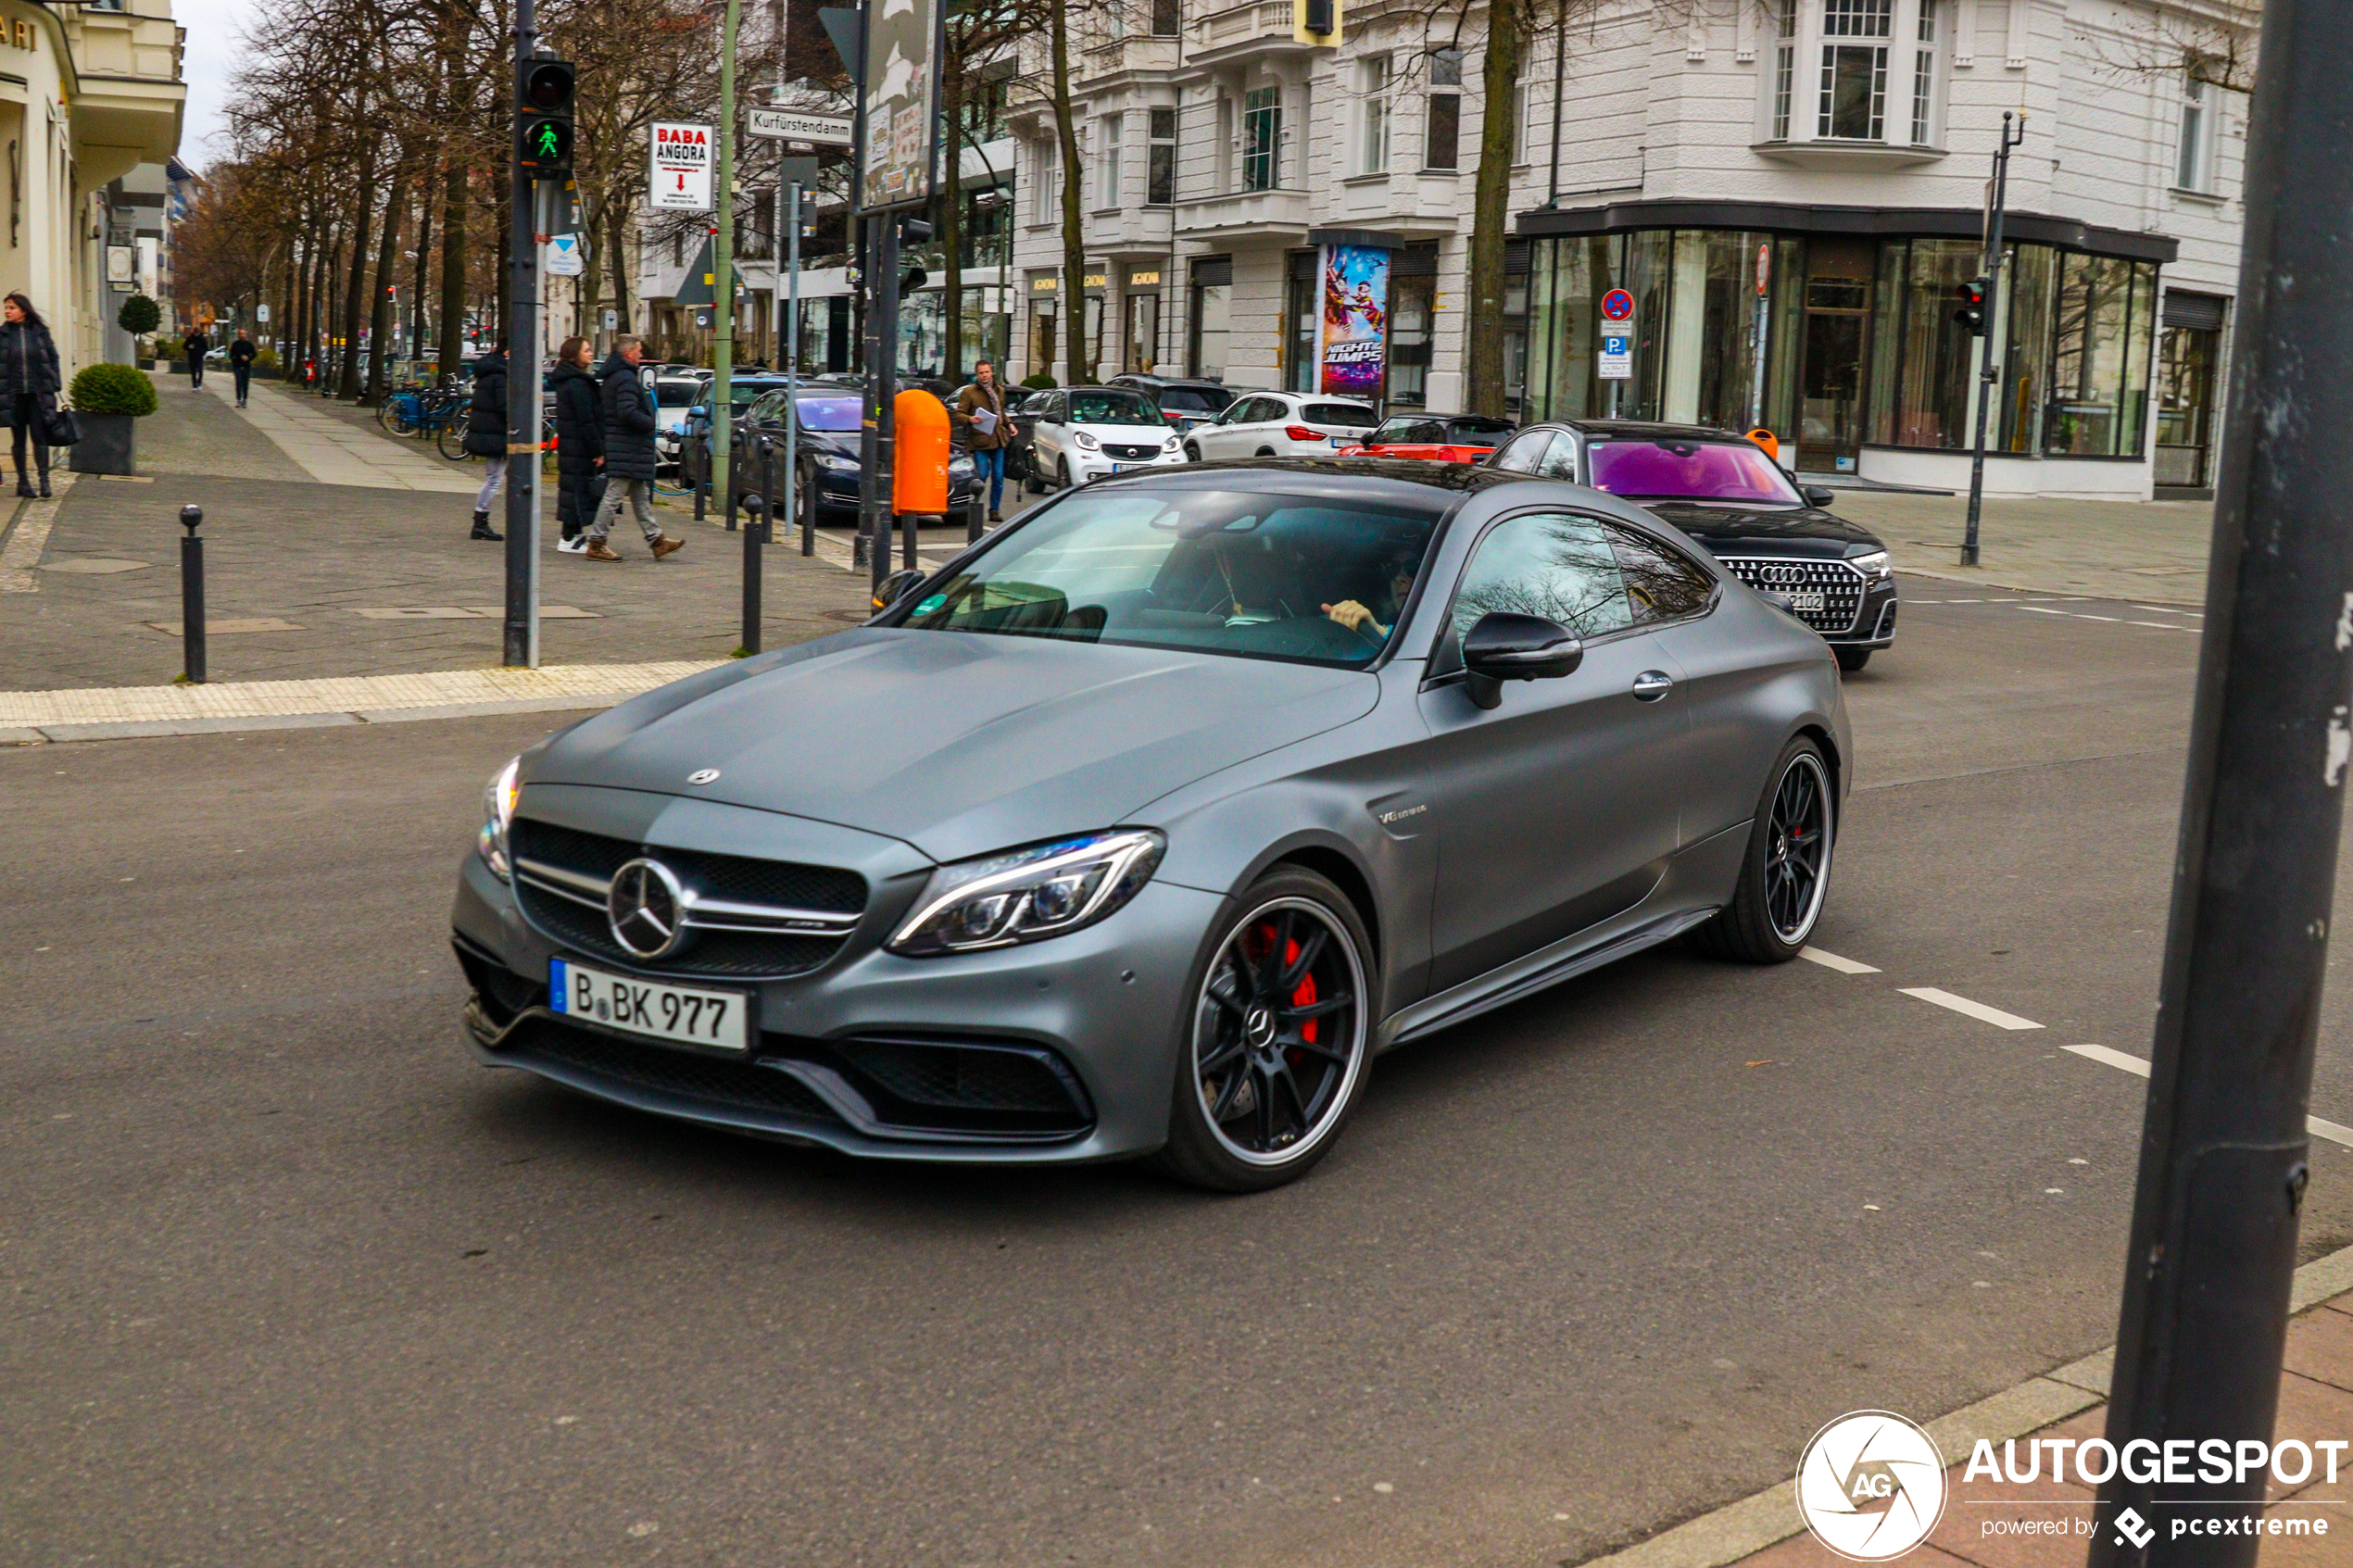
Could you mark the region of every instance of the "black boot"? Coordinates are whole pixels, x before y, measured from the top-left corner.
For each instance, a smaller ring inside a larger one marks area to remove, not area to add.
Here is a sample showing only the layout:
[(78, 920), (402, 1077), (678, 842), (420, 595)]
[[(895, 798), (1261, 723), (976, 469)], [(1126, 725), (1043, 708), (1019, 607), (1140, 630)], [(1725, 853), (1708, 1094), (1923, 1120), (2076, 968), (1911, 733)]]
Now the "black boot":
[(35, 492), (22, 470), (19, 470), (15, 494), (19, 497), (30, 498), (35, 496)]
[(469, 536), (471, 540), (500, 542), (504, 536), (490, 527), (489, 515), (486, 511), (476, 511), (473, 515), (472, 528)]
[(39, 475), (38, 493), (39, 498), (53, 498), (47, 471), (44, 470)]

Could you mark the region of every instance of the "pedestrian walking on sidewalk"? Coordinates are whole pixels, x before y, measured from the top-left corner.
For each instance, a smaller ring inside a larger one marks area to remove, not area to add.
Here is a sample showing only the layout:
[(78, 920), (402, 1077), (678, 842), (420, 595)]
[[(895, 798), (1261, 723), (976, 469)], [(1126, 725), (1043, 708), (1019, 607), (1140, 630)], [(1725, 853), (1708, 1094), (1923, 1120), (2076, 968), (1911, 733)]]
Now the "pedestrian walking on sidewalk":
[(249, 340), (246, 329), (240, 327), (237, 331), (235, 339), (228, 347), (227, 358), (233, 371), (235, 407), (241, 408), (246, 408), (251, 374), (251, 367), (258, 352), (255, 345)]
[(183, 340), (182, 345), (193, 389), (201, 389), (205, 358), (212, 345), (200, 323), (191, 329)]
[(991, 522), (1001, 521), (1001, 497), (1005, 476), (1005, 458), (1013, 433), (1007, 418), (1004, 395), (988, 359), (976, 361), (974, 382), (959, 391), (950, 419), (955, 434), (964, 439), (974, 459), (975, 488), (985, 476), (988, 481), (988, 518)]
[(586, 533), (598, 511), (598, 480), (606, 461), (601, 425), (601, 389), (592, 370), (593, 351), (589, 339), (576, 335), (562, 342), (553, 377), (559, 477), (558, 513), (561, 536), (557, 547), (560, 553), (582, 554), (587, 549)]
[(607, 489), (586, 539), (585, 557), (598, 561), (616, 561), (622, 558), (608, 546), (610, 532), (626, 500), (656, 561), (683, 547), (684, 540), (664, 535), (654, 519), (651, 503), (656, 463), (654, 438), (657, 423), (655, 406), (639, 367), (643, 359), (642, 338), (622, 334), (602, 369), (601, 422)]
[(507, 393), (508, 363), (503, 349), (495, 349), (474, 360), (474, 375), (463, 448), (469, 455), (489, 458), (488, 472), (475, 498), (470, 539), (498, 542), (505, 536), (490, 526), (490, 508), (500, 493), (508, 467)]
[(19, 497), (37, 495), (27, 478), (26, 457), (30, 440), (39, 477), (38, 496), (49, 497), (49, 447), (44, 420), (55, 414), (62, 382), (58, 356), (48, 328), (25, 294), (11, 291), (0, 304), (0, 417), (12, 427), (12, 446)]

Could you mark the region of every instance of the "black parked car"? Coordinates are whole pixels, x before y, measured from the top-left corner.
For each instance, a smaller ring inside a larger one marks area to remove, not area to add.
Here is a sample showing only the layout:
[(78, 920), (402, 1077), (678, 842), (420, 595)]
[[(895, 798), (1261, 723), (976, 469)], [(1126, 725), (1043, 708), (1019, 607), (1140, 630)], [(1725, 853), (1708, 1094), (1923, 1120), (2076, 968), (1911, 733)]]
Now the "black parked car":
[[(731, 487), (739, 500), (759, 487), (758, 443), (763, 436), (774, 443), (777, 493), (787, 482), (784, 468), (787, 396), (796, 411), (795, 460), (799, 484), (798, 515), (812, 515), (820, 524), (845, 521), (856, 512), (861, 471), (862, 393), (845, 388), (803, 386), (789, 394), (780, 387), (763, 393), (738, 417), (736, 459), (730, 467)], [(950, 515), (960, 518), (975, 495), (975, 470), (969, 454), (957, 450), (950, 461)]]
[(1138, 373), (1121, 373), (1110, 378), (1108, 384), (1141, 391), (1159, 405), (1172, 430), (1182, 433), (1216, 417), (1239, 395), (1214, 381), (1196, 378), (1175, 378)]
[(1827, 510), (1836, 494), (1826, 486), (1800, 485), (1754, 442), (1736, 433), (1698, 426), (1612, 420), (1566, 420), (1529, 425), (1485, 460), (1490, 467), (1572, 481), (1635, 501), (1689, 534), (1748, 585), (1779, 599), (1831, 645), (1843, 670), (1858, 671), (1892, 641), (1900, 603), (1888, 549), (1874, 533)]

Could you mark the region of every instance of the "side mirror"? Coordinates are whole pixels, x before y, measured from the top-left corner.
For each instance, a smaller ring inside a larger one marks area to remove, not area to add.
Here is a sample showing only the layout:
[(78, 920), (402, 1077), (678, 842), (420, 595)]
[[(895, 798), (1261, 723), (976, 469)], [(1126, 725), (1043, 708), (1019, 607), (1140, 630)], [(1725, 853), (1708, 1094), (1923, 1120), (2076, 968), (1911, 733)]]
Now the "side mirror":
[(1541, 617), (1508, 612), (1488, 612), (1462, 639), (1461, 654), (1466, 675), (1466, 692), (1481, 709), (1494, 709), (1501, 701), (1501, 683), (1509, 680), (1530, 680), (1566, 677), (1580, 666), (1583, 649), (1579, 638), (1556, 622)]
[(907, 569), (889, 574), (876, 586), (871, 597), (874, 613), (879, 614), (905, 596), (926, 579), (927, 573), (918, 570)]
[(1800, 488), (1801, 495), (1808, 505), (1819, 508), (1827, 508), (1836, 500), (1836, 492), (1831, 488), (1819, 485), (1806, 485)]

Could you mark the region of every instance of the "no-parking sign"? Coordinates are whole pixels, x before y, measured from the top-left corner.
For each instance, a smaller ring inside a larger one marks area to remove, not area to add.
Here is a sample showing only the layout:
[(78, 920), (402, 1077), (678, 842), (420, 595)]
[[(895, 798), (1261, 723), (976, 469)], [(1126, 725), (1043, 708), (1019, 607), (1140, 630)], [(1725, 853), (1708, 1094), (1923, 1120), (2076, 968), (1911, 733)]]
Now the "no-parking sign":
[(1600, 312), (1604, 320), (1614, 322), (1629, 320), (1634, 313), (1635, 302), (1630, 293), (1623, 288), (1614, 288), (1605, 293), (1600, 303)]

